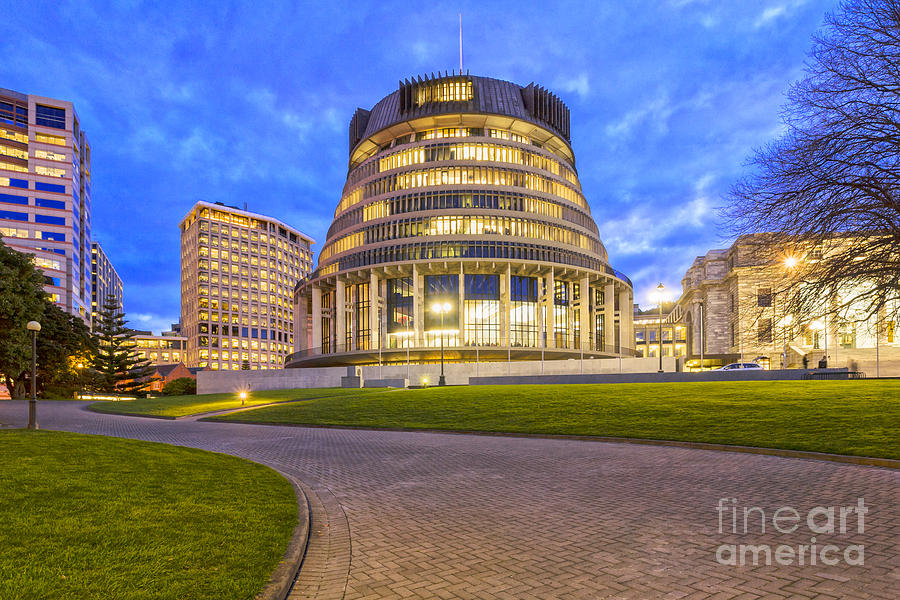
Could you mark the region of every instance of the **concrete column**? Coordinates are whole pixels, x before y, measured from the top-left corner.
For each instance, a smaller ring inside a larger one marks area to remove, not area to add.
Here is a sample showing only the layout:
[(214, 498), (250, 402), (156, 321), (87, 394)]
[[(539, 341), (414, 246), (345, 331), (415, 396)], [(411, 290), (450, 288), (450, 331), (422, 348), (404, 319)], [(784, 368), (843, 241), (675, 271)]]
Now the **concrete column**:
[(590, 334), (593, 329), (593, 325), (590, 308), (591, 295), (590, 278), (586, 276), (581, 279), (580, 285), (581, 289), (581, 296), (579, 309), (580, 327), (580, 338), (578, 341), (581, 350), (590, 350)]
[(349, 317), (344, 320), (347, 325), (350, 341), (347, 346), (347, 349), (358, 350), (358, 343), (357, 330), (359, 325), (357, 321), (357, 312), (356, 307), (359, 299), (356, 295), (356, 285), (351, 283), (347, 286), (346, 297), (346, 303), (345, 314)]
[(624, 286), (619, 290), (619, 296), (621, 332), (621, 344), (624, 349), (634, 349), (635, 345), (633, 327), (633, 308), (632, 291)]
[[(458, 336), (460, 346), (465, 345), (465, 313), (464, 309), (465, 297), (465, 288), (464, 290), (465, 279), (462, 262), (460, 264), (460, 268), (458, 284), (458, 327), (459, 331)], [(449, 344), (450, 336), (448, 335), (447, 339)]]
[(504, 274), (500, 276), (500, 283), (499, 287), (500, 295), (500, 346), (507, 346), (509, 342), (510, 314), (511, 278), (511, 269), (508, 263)]
[(555, 315), (554, 292), (554, 283), (555, 283), (553, 266), (549, 272), (545, 277), (547, 293), (544, 300), (547, 308), (546, 326), (547, 334), (546, 338), (547, 340), (546, 348), (555, 348)]
[(544, 295), (541, 290), (542, 285), (540, 276), (538, 279), (538, 286), (536, 302), (536, 310), (537, 336), (536, 347), (544, 347), (543, 337), (544, 327), (544, 312), (545, 302)]
[(414, 323), (415, 339), (413, 346), (424, 345), (424, 329), (425, 325), (424, 316), (424, 282), (423, 278), (419, 272), (417, 265), (414, 264), (412, 277), (413, 291), (414, 317)]
[(370, 334), (370, 346), (372, 350), (381, 347), (381, 337), (382, 325), (379, 318), (379, 302), (381, 297), (380, 290), (380, 280), (374, 270), (370, 272), (369, 297), (369, 312)]
[(308, 326), (307, 322), (310, 300), (308, 294), (303, 294), (298, 297), (297, 308), (294, 315), (294, 353), (305, 350), (310, 347)]
[(341, 278), (337, 278), (335, 292), (335, 305), (333, 313), (333, 319), (336, 338), (336, 349), (343, 351), (349, 350), (346, 346), (346, 312), (345, 283)]
[(314, 284), (311, 291), (312, 313), (311, 333), (312, 331), (311, 348), (316, 349), (321, 348), (322, 344), (322, 292), (320, 286)]
[(609, 352), (615, 351), (615, 296), (616, 292), (614, 283), (608, 283), (604, 288), (604, 304), (603, 309), (604, 321), (603, 325), (604, 351)]

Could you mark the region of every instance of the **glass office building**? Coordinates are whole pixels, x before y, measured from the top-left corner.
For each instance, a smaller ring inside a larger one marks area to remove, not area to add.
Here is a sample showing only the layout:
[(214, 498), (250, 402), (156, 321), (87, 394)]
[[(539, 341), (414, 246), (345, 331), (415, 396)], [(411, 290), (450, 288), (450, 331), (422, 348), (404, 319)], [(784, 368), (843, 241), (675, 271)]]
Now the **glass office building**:
[(45, 273), (45, 289), (51, 300), (67, 312), (80, 317), (90, 326), (91, 319), (92, 272), (91, 251), (91, 148), (71, 102), (22, 93), (0, 88), (0, 235), (9, 247), (34, 255), (35, 264)]
[(631, 338), (632, 290), (629, 279), (611, 267), (578, 179), (570, 137), (569, 109), (555, 95), (534, 83), (527, 86), (466, 74), (448, 74), (405, 81), (370, 110), (358, 109), (350, 121), (348, 176), (315, 271), (295, 289), (296, 324), (295, 351), (286, 362), (293, 367), (406, 362), (433, 362), (443, 344), (448, 361), (493, 360), (616, 356)]
[(275, 218), (219, 203), (199, 201), (181, 221), (181, 332), (188, 342), (178, 358), (189, 367), (208, 368), (212, 370), (269, 369), (281, 368), (293, 347), (294, 313), (292, 309), (292, 293), (296, 283), (308, 274), (311, 266), (311, 238)]

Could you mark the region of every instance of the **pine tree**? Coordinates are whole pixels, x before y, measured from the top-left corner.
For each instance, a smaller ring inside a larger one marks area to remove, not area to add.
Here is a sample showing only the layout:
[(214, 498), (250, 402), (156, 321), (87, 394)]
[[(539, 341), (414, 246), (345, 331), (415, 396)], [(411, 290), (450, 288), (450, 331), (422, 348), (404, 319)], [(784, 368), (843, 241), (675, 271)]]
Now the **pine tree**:
[(148, 378), (152, 371), (149, 361), (142, 359), (135, 351), (134, 330), (127, 328), (123, 312), (114, 297), (110, 296), (105, 301), (99, 313), (98, 325), (96, 334), (98, 350), (93, 362), (93, 368), (99, 374), (98, 383), (101, 391), (108, 393), (132, 393), (140, 391), (149, 384)]

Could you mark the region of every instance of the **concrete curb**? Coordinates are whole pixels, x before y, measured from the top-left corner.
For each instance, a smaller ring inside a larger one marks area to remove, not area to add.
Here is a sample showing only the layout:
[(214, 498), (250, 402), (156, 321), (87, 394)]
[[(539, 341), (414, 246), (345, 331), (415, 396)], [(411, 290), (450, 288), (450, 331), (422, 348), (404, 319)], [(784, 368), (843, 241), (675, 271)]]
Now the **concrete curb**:
[(809, 451), (684, 441), (601, 436), (504, 432), (407, 428), (388, 428), (306, 424), (272, 423), (264, 423), (231, 419), (230, 423), (329, 429), (368, 430), (413, 433), (432, 433), (454, 435), (469, 435), (578, 441), (659, 446), (765, 455), (786, 458), (792, 458), (823, 461), (900, 470), (900, 460), (884, 458), (835, 454)]
[(289, 480), (294, 488), (298, 506), (298, 522), (293, 532), (285, 553), (263, 590), (255, 596), (255, 600), (286, 600), (302, 567), (306, 554), (309, 542), (311, 512), (308, 499), (299, 482), (293, 477), (282, 472), (277, 471), (283, 476)]

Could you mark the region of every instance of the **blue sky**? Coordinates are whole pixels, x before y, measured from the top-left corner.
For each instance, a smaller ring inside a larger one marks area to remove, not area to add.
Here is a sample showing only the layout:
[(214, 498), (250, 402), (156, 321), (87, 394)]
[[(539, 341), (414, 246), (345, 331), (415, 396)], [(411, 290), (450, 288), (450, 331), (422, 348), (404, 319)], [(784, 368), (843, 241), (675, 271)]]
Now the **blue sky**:
[(221, 201), (275, 216), (313, 236), (321, 247), (344, 181), (347, 165), (347, 125), (356, 106), (369, 108), (407, 76), (458, 68), (457, 13), (463, 13), (465, 68), (476, 74), (527, 84), (533, 80), (555, 91), (570, 107), (573, 144), (582, 185), (614, 267), (633, 278), (636, 301), (649, 304), (648, 293), (661, 281), (674, 290), (695, 256), (730, 243), (714, 213), (752, 151), (779, 134), (784, 91), (801, 75), (811, 36), (836, 0), (630, 0), (626, 2), (424, 2), (420, 3), (180, 2), (37, 2), (6, 2), (4, 35), (0, 39), (0, 87), (73, 101), (92, 144), (94, 236), (104, 245), (125, 283), (125, 305), (133, 326), (159, 331), (178, 319), (180, 299), (178, 223), (196, 200)]

